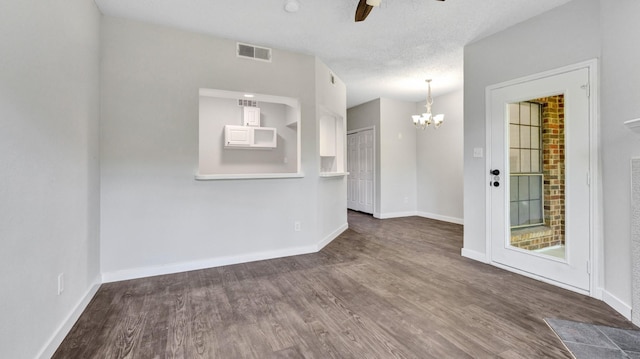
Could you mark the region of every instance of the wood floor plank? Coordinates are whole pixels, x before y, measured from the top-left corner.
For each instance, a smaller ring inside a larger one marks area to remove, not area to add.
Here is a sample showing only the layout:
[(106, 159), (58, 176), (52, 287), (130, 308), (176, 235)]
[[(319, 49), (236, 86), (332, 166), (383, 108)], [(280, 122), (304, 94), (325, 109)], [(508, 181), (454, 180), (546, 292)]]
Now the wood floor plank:
[(378, 220), (361, 213), (349, 212), (349, 229), (318, 253), (228, 266), (102, 285), (95, 296), (54, 355), (54, 359), (65, 358), (232, 358), (421, 358), (572, 358), (542, 319), (550, 317), (634, 329), (631, 323), (600, 301), (461, 257), (463, 226), (417, 217)]

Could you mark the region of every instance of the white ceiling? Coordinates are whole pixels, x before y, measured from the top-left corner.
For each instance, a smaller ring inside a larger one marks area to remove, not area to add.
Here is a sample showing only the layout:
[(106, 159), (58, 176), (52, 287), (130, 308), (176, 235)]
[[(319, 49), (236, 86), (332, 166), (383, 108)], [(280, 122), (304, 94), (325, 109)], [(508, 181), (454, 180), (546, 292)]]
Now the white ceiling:
[(434, 96), (462, 88), (463, 52), (464, 45), (566, 3), (571, 0), (447, 0), (443, 2), (432, 0), (382, 0), (381, 6), (374, 9), (364, 22), (354, 23), (354, 14), (358, 0), (299, 0), (300, 7), (298, 13), (289, 13), (284, 10), (285, 0), (94, 0), (104, 14), (171, 26), (257, 45), (316, 55), (346, 83), (348, 108), (381, 97), (411, 101), (423, 101), (426, 95), (425, 79), (431, 78)]

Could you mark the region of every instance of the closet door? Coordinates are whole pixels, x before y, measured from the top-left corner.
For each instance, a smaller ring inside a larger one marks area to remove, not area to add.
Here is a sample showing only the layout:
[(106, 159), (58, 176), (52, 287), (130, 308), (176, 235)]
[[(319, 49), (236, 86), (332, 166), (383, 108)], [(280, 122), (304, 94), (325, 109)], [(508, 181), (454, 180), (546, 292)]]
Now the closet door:
[(359, 211), (372, 214), (374, 207), (374, 185), (375, 171), (374, 148), (374, 137), (372, 128), (354, 133), (348, 135), (348, 166), (349, 170), (348, 191), (348, 208)]
[(347, 205), (349, 209), (355, 210), (359, 210), (358, 203), (359, 161), (358, 163), (358, 133), (356, 133), (347, 135), (348, 144), (347, 165), (349, 174), (347, 187), (348, 191)]

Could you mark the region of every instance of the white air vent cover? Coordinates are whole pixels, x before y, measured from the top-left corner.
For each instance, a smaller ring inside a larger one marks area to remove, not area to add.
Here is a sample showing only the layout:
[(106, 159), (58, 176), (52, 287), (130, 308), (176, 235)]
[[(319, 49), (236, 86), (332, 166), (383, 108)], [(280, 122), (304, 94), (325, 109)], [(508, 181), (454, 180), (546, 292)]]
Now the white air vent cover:
[(240, 43), (237, 43), (237, 56), (247, 58), (249, 58), (261, 61), (271, 62), (271, 56), (272, 50), (268, 48), (259, 47), (252, 45)]
[(258, 104), (256, 100), (240, 99), (238, 99), (238, 106), (245, 107), (258, 107)]

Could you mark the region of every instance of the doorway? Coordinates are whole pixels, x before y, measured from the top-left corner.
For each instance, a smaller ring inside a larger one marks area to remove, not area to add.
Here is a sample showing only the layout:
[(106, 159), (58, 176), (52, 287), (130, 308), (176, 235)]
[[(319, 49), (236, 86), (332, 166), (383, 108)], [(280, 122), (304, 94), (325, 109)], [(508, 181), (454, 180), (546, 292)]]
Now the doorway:
[(489, 188), (487, 194), (487, 251), (492, 264), (583, 293), (592, 293), (592, 271), (595, 191), (591, 186), (591, 176), (595, 155), (592, 111), (593, 99), (589, 90), (596, 64), (584, 64), (487, 88), (487, 135), (488, 151), (487, 166)]
[(374, 128), (368, 128), (366, 129), (356, 130), (348, 133), (347, 138), (347, 163), (349, 175), (348, 174), (347, 192), (348, 190), (347, 207), (350, 209), (366, 213), (373, 214), (374, 208), (375, 173), (374, 142)]

